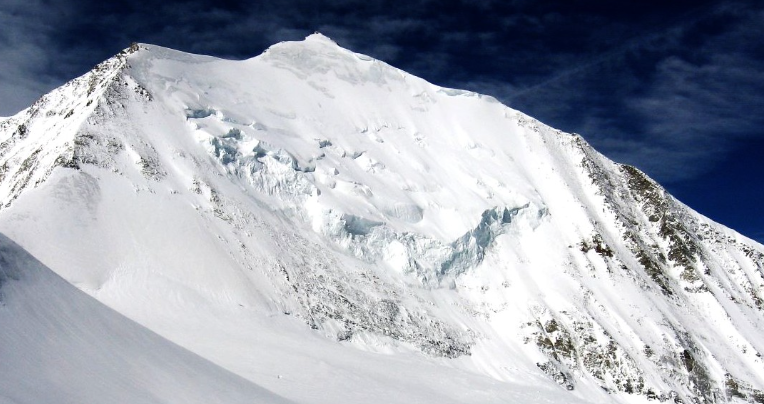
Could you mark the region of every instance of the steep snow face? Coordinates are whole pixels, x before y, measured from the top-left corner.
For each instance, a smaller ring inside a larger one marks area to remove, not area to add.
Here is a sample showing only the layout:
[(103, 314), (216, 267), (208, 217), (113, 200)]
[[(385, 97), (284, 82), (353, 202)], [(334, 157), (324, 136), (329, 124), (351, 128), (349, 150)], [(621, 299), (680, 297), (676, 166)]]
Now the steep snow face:
[[(580, 136), (562, 133), (480, 94), (438, 87), (374, 59), (344, 49), (318, 33), (301, 42), (279, 43), (252, 60), (230, 61), (188, 54), (150, 45), (136, 45), (47, 96), (30, 109), (0, 122), (0, 229), (66, 279), (113, 308), (172, 341), (244, 377), (298, 402), (328, 402), (369, 401), (337, 387), (338, 379), (317, 375), (334, 369), (373, 391), (387, 389), (377, 373), (359, 370), (367, 360), (396, 375), (384, 378), (392, 387), (409, 378), (432, 387), (433, 379), (417, 374), (437, 374), (446, 386), (432, 401), (490, 402), (511, 396), (528, 403), (528, 385), (543, 389), (536, 400), (632, 402), (652, 399), (715, 402), (764, 399), (763, 343), (764, 247), (693, 212), (636, 169), (611, 162), (589, 147)], [(413, 386), (378, 402), (402, 402), (431, 394)], [(262, 371), (275, 368), (292, 382), (283, 384)], [(309, 365), (288, 350), (300, 344), (317, 349), (301, 352)], [(473, 385), (485, 386), (485, 396), (469, 395)], [(276, 317), (280, 328), (264, 327)]]

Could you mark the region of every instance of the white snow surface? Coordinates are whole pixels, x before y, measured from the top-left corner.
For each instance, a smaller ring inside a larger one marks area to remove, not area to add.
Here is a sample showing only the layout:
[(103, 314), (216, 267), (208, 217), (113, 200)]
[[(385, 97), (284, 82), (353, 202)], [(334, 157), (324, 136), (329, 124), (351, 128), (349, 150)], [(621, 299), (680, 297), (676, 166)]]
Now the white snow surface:
[(115, 312), (66, 282), (4, 236), (0, 236), (0, 280), (2, 284), (0, 314), (0, 359), (0, 403), (73, 403), (96, 402), (163, 403), (168, 402), (201, 403), (217, 402), (236, 403), (266, 402), (275, 403), (290, 402), (185, 350)]
[[(764, 390), (764, 315), (764, 247), (690, 210), (637, 170), (611, 162), (589, 147), (580, 136), (559, 132), (486, 96), (437, 86), (315, 34), (299, 42), (279, 43), (251, 60), (229, 61), (140, 44), (130, 48), (0, 123), (0, 231), (21, 247), (2, 239), (0, 289), (0, 400), (17, 403), (52, 401), (87, 402), (195, 402), (227, 390), (215, 402), (292, 400), (301, 403), (448, 403), (645, 402), (653, 399), (716, 402), (752, 401)], [(24, 253), (22, 248), (78, 289), (72, 288)], [(156, 369), (156, 379), (133, 371), (137, 368)], [(161, 382), (178, 371), (178, 380)]]

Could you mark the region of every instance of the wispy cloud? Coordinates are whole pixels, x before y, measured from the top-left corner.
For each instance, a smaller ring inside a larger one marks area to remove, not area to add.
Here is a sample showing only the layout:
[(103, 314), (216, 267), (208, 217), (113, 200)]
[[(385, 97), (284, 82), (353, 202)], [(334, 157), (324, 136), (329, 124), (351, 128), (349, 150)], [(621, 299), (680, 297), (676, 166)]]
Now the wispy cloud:
[(742, 4), (732, 4), (703, 8), (656, 31), (646, 32), (615, 47), (586, 57), (561, 53), (550, 61), (555, 67), (549, 72), (534, 80), (532, 73), (504, 83), (495, 76), (462, 81), (463, 86), (493, 95), (509, 104), (564, 130), (581, 133), (601, 151), (618, 161), (637, 165), (659, 180), (667, 182), (680, 181), (700, 175), (711, 170), (723, 159), (737, 139), (763, 136), (764, 119), (761, 110), (764, 105), (764, 56), (755, 39), (764, 37), (764, 15), (761, 10)]
[(31, 18), (35, 11), (42, 7), (42, 3), (33, 1), (25, 5), (18, 1), (7, 1), (0, 6), (0, 24), (3, 28), (0, 32), (0, 83), (4, 83), (0, 88), (0, 115), (9, 115), (26, 106), (45, 91), (52, 87), (51, 79), (47, 73), (47, 69), (50, 61), (47, 55), (48, 41), (50, 30), (44, 20)]
[[(637, 138), (642, 145), (631, 150), (613, 150), (616, 157), (632, 163), (638, 163), (659, 178), (668, 181), (676, 181), (700, 175), (713, 169), (716, 163), (722, 160), (737, 139), (763, 137), (764, 117), (761, 112), (764, 105), (764, 55), (746, 48), (752, 42), (743, 38), (747, 36), (764, 37), (764, 16), (761, 12), (745, 9), (725, 13), (721, 18), (734, 19), (734, 23), (726, 26), (727, 30), (700, 40), (691, 51), (667, 56), (656, 63), (653, 78), (647, 85), (631, 97), (623, 105), (635, 119), (645, 122)], [(691, 37), (694, 27), (687, 28), (683, 42), (699, 40)]]
[[(763, 137), (764, 117), (761, 113), (764, 105), (764, 60), (757, 60), (743, 55), (726, 53), (714, 56), (707, 61), (699, 64), (694, 64), (680, 58), (667, 58), (659, 64), (656, 79), (643, 95), (627, 102), (637, 116), (641, 117), (647, 122), (643, 138), (645, 146), (662, 147), (664, 156), (643, 156), (641, 149), (636, 156), (627, 156), (628, 152), (620, 151), (624, 158), (644, 162), (662, 177), (671, 180), (677, 180), (701, 174), (709, 170), (729, 149), (735, 140), (747, 137)], [(665, 163), (673, 160), (679, 160), (672, 164), (682, 166), (680, 170)]]
[(65, 81), (83, 73), (111, 54), (103, 52), (102, 48), (87, 46), (87, 42), (96, 40), (101, 35), (90, 35), (86, 32), (73, 32), (74, 38), (69, 35), (61, 35), (77, 26), (82, 21), (88, 21), (87, 13), (83, 13), (77, 2), (34, 0), (8, 0), (0, 3), (0, 53), (0, 115), (10, 115), (29, 105), (36, 99)]

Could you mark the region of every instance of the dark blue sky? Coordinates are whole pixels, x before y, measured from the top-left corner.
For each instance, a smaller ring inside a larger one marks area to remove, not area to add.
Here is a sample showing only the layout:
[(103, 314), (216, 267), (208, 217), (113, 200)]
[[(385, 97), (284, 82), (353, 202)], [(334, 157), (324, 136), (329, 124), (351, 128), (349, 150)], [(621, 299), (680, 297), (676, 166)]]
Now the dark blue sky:
[(764, 86), (764, 3), (756, 1), (513, 1), (473, 0), (469, 1), (279, 0), (248, 2), (202, 0), (181, 2), (155, 1), (2, 0), (0, 10), (0, 115), (10, 115), (32, 103), (37, 97), (87, 70), (135, 41), (156, 44), (190, 52), (239, 59), (253, 57), (275, 42), (300, 39), (317, 30), (349, 49), (378, 58), (436, 84), (492, 94), (505, 103), (563, 131), (581, 133), (597, 149), (616, 161), (636, 165), (665, 186), (678, 198), (700, 212), (764, 243)]

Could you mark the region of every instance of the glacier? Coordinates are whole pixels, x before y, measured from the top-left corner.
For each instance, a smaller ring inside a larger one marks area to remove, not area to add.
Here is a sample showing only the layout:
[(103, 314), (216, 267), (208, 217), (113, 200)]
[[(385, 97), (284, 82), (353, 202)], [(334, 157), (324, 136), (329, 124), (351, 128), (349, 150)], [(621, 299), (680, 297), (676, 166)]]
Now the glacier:
[[(278, 43), (252, 59), (236, 61), (189, 54), (153, 45), (136, 44), (45, 96), (20, 114), (0, 120), (0, 230), (9, 240), (2, 239), (0, 290), (1, 402), (39, 402), (42, 397), (66, 397), (73, 402), (115, 401), (120, 377), (114, 362), (156, 367), (165, 375), (183, 365), (205, 381), (183, 381), (212, 396), (224, 386), (236, 397), (266, 402), (437, 402), (441, 403), (560, 402), (764, 402), (764, 314), (764, 247), (686, 207), (638, 169), (610, 161), (589, 146), (580, 135), (563, 133), (482, 94), (439, 87), (370, 57), (346, 50), (318, 32), (302, 41)], [(80, 345), (60, 347), (61, 361), (44, 371), (31, 365), (53, 351), (40, 350), (33, 335), (47, 335), (52, 344), (74, 338)], [(172, 386), (144, 402), (190, 402)], [(144, 378), (132, 378), (129, 397), (157, 388)], [(112, 321), (121, 325), (100, 331), (97, 321)], [(47, 288), (30, 281), (43, 271)], [(60, 383), (59, 372), (67, 372), (72, 382)], [(90, 368), (65, 370), (84, 360)], [(36, 384), (16, 387), (21, 376)], [(57, 296), (61, 303), (52, 306), (45, 295)], [(88, 372), (105, 373), (100, 379), (87, 378)], [(24, 289), (37, 299), (16, 297)], [(111, 351), (113, 362), (97, 355)]]

